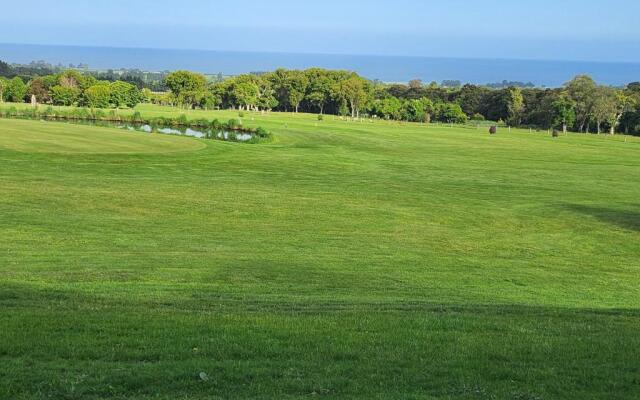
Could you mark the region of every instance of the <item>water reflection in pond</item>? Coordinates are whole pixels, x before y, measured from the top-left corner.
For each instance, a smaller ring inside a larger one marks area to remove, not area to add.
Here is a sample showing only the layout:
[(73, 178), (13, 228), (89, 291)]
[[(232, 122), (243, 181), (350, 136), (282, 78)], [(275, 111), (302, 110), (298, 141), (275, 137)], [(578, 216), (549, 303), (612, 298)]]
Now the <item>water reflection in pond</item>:
[(162, 134), (186, 136), (205, 139), (214, 139), (227, 141), (244, 142), (248, 142), (255, 138), (253, 134), (248, 132), (238, 131), (214, 130), (205, 128), (183, 127), (165, 127), (159, 126), (155, 128), (147, 124), (132, 124), (112, 124), (112, 126), (133, 131), (149, 133), (156, 132)]

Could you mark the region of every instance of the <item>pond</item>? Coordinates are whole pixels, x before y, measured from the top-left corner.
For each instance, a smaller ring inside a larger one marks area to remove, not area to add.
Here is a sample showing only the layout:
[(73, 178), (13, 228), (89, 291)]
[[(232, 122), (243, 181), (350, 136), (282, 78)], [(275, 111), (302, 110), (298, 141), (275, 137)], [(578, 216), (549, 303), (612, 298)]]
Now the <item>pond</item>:
[[(173, 126), (153, 125), (142, 123), (107, 121), (73, 120), (67, 120), (68, 123), (115, 128), (144, 133), (156, 133), (161, 134), (185, 136), (203, 139), (210, 139), (237, 142), (248, 142), (258, 138), (253, 133), (244, 131), (220, 130), (214, 130), (210, 128), (202, 127), (189, 127)], [(56, 119), (46, 119), (50, 121)]]

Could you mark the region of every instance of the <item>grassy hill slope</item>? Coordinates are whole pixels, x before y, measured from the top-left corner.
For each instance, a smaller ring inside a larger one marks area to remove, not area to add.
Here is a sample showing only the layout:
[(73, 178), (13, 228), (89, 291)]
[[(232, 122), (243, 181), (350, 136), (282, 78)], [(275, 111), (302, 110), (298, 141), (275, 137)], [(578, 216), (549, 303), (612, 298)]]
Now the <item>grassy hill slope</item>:
[[(246, 114), (244, 124), (269, 128), (276, 136), (272, 143), (255, 145), (210, 141), (57, 123), (0, 120), (0, 398), (132, 398), (136, 399), (283, 398), (583, 399), (604, 398), (636, 399), (640, 394), (640, 218), (640, 141), (634, 138), (574, 135), (553, 139), (543, 134), (515, 130), (490, 136), (482, 129), (382, 122), (349, 122), (330, 117), (318, 122), (314, 115)], [(237, 118), (237, 112), (189, 112), (189, 117)], [(142, 105), (145, 117), (180, 112)]]

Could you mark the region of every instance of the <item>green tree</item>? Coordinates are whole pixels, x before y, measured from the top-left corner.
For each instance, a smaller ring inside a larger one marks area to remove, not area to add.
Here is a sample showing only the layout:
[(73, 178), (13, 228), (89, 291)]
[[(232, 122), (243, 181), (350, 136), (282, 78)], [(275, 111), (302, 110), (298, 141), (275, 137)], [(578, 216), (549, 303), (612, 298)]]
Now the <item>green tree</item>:
[(340, 99), (348, 102), (352, 118), (359, 118), (361, 110), (365, 107), (371, 98), (368, 85), (366, 81), (355, 74), (352, 74), (349, 78), (336, 84), (334, 91)]
[(8, 82), (4, 77), (0, 77), (0, 103), (4, 102), (5, 100), (6, 90), (8, 83)]
[(117, 108), (121, 108), (126, 107), (134, 108), (140, 101), (140, 93), (136, 86), (126, 82), (120, 81), (116, 81), (111, 83), (109, 87), (110, 91), (110, 101), (113, 106)]
[(267, 110), (271, 110), (277, 107), (279, 103), (275, 96), (275, 91), (272, 86), (270, 81), (262, 77), (257, 80), (256, 84), (258, 88), (258, 96), (257, 105), (259, 109)]
[(306, 97), (309, 103), (318, 110), (321, 115), (324, 114), (324, 110), (326, 103), (330, 100), (331, 94), (331, 88), (332, 82), (327, 71), (319, 68), (313, 68), (306, 71), (309, 83), (308, 92)]
[(507, 90), (507, 99), (508, 119), (510, 124), (516, 126), (520, 125), (523, 112), (524, 112), (524, 100), (521, 88), (512, 87)]
[(142, 88), (140, 92), (140, 101), (144, 103), (148, 103), (151, 102), (151, 99), (153, 95), (152, 91), (148, 88)]
[(579, 75), (565, 85), (569, 97), (575, 102), (576, 118), (579, 132), (589, 132), (589, 122), (591, 118), (596, 96), (597, 86), (594, 80), (589, 75)]
[(253, 82), (247, 81), (241, 81), (233, 84), (230, 88), (230, 96), (235, 104), (241, 109), (247, 109), (254, 108), (258, 102), (259, 91), (259, 87)]
[(566, 96), (561, 96), (553, 102), (551, 106), (552, 122), (554, 126), (562, 126), (563, 133), (566, 134), (568, 126), (573, 125), (575, 121), (576, 117), (575, 108), (575, 103), (571, 99)]
[(621, 120), (626, 113), (634, 111), (637, 104), (635, 99), (631, 96), (621, 90), (615, 90), (616, 94), (615, 95), (616, 100), (615, 101), (615, 112), (613, 116), (611, 116), (610, 123), (610, 134), (613, 135), (616, 133), (616, 129), (620, 124)]
[(274, 96), (283, 110), (287, 112), (287, 106), (290, 104), (289, 99), (290, 84), (289, 81), (289, 73), (286, 69), (280, 68), (270, 73), (266, 74), (264, 78), (269, 81), (274, 92)]
[(221, 101), (220, 97), (215, 95), (215, 94), (210, 91), (207, 91), (201, 101), (200, 106), (202, 108), (206, 110), (213, 110), (219, 108)]
[(398, 98), (394, 97), (388, 97), (383, 99), (376, 102), (376, 114), (385, 119), (398, 120), (402, 118), (402, 108), (403, 104)]
[(84, 97), (85, 103), (88, 107), (95, 108), (109, 108), (111, 103), (112, 95), (111, 88), (109, 85), (97, 84), (99, 85), (94, 85), (88, 88), (84, 91)]
[(0, 61), (0, 77), (9, 76), (10, 76), (12, 68), (11, 67), (9, 64), (1, 60)]
[(57, 85), (51, 88), (51, 96), (53, 104), (58, 105), (66, 106), (70, 106), (76, 104), (81, 94), (80, 89), (76, 87), (74, 87)]
[(50, 101), (49, 91), (46, 84), (44, 79), (40, 77), (31, 80), (28, 85), (27, 95), (30, 97), (35, 96), (37, 102), (41, 103), (45, 103)]
[(485, 98), (487, 94), (490, 90), (482, 87), (470, 84), (467, 84), (462, 87), (458, 96), (457, 101), (460, 105), (463, 111), (469, 116), (471, 116), (478, 113)]
[(58, 85), (58, 76), (54, 75), (46, 75), (48, 76), (43, 76), (42, 79), (44, 85), (46, 89), (50, 91), (52, 87)]
[(628, 84), (624, 92), (628, 99), (629, 104), (627, 110), (620, 119), (620, 125), (623, 125), (626, 133), (640, 133), (640, 82), (635, 82)]
[(309, 80), (305, 72), (296, 70), (288, 70), (280, 68), (273, 72), (265, 75), (264, 77), (269, 83), (272, 95), (283, 110), (287, 111), (290, 106), (293, 111), (298, 112), (301, 104), (305, 98), (309, 84)]
[(304, 99), (309, 82), (305, 74), (301, 71), (289, 71), (289, 93), (288, 100), (290, 105), (292, 106), (296, 113), (298, 113), (300, 104)]
[(555, 115), (553, 103), (562, 97), (563, 93), (557, 89), (546, 89), (542, 90), (536, 89), (525, 89), (522, 91), (525, 105), (525, 110), (522, 117), (522, 123), (542, 127), (546, 129), (559, 126), (559, 122), (555, 120)]
[(4, 91), (6, 99), (11, 102), (24, 102), (25, 97), (27, 92), (27, 87), (24, 82), (20, 77), (14, 77), (13, 79), (9, 80)]
[(194, 106), (199, 102), (196, 100), (201, 100), (207, 90), (207, 83), (206, 78), (204, 75), (182, 70), (173, 72), (167, 75), (164, 81), (165, 85), (169, 88), (177, 102), (182, 107), (188, 106), (192, 107)]
[(439, 118), (441, 121), (451, 123), (463, 123), (467, 122), (468, 118), (466, 114), (463, 111), (459, 104), (455, 103), (439, 103), (437, 106)]
[(595, 88), (592, 109), (592, 115), (596, 122), (597, 132), (600, 135), (602, 124), (606, 122), (612, 124), (617, 112), (617, 96), (616, 91), (612, 88), (604, 86), (599, 86)]
[(76, 88), (82, 90), (87, 87), (84, 87), (85, 82), (85, 77), (80, 73), (74, 70), (68, 70), (57, 75), (57, 85), (67, 88)]
[(431, 118), (431, 114), (433, 111), (433, 104), (430, 99), (426, 98), (415, 100), (407, 100), (403, 103), (400, 111), (402, 119), (413, 122), (429, 122)]

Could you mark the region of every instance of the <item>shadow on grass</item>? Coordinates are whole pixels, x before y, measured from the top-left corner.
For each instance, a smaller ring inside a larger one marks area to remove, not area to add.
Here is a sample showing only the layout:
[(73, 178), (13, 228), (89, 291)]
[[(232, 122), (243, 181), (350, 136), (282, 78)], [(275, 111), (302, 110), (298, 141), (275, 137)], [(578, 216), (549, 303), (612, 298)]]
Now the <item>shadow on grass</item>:
[(135, 291), (105, 293), (97, 295), (96, 291), (23, 283), (0, 283), (0, 357), (5, 368), (0, 368), (0, 398), (102, 399), (307, 398), (339, 399), (346, 398), (419, 398), (497, 400), (610, 398), (636, 400), (640, 391), (638, 376), (640, 310), (585, 309), (518, 305), (441, 305), (425, 302), (329, 302), (310, 299), (305, 302), (270, 301), (258, 298), (193, 298), (170, 291), (163, 294), (151, 290), (146, 297)]
[(635, 231), (640, 231), (640, 210), (636, 211), (622, 209), (599, 207), (590, 206), (575, 204), (566, 204), (565, 206), (568, 210), (593, 217), (605, 223), (616, 225), (624, 229)]
[(189, 290), (185, 292), (170, 291), (162, 295), (155, 291), (153, 296), (130, 296), (114, 289), (114, 294), (98, 293), (81, 289), (53, 288), (24, 283), (0, 283), (0, 309), (40, 309), (45, 303), (48, 310), (73, 313), (99, 310), (103, 312), (126, 311), (146, 313), (151, 312), (202, 313), (236, 313), (248, 315), (266, 315), (297, 316), (354, 314), (359, 315), (363, 313), (396, 315), (411, 314), (452, 316), (457, 315), (487, 316), (503, 318), (518, 318), (524, 316), (531, 318), (561, 318), (559, 319), (618, 317), (640, 319), (640, 308), (609, 308), (558, 306), (499, 303), (492, 304), (482, 303), (474, 303), (438, 302), (426, 300), (389, 300), (371, 301), (352, 299), (339, 299), (331, 300), (310, 298), (302, 299), (273, 298), (258, 296), (253, 297), (229, 295), (196, 295)]

